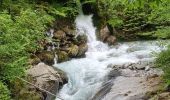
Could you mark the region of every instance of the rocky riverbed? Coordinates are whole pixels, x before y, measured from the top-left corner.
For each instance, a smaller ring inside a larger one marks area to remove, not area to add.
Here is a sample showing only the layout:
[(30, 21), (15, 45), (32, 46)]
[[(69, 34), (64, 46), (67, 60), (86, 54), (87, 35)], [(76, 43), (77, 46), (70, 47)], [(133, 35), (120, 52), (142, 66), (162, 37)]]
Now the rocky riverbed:
[(58, 63), (60, 63), (66, 61), (67, 61), (73, 58), (77, 58), (84, 57), (86, 52), (88, 48), (87, 43), (87, 36), (83, 35), (77, 35), (77, 33), (75, 29), (68, 26), (64, 26), (61, 28), (55, 26), (47, 31), (45, 35), (47, 35), (46, 36), (43, 41), (42, 41), (39, 43), (43, 48), (39, 50), (38, 50), (30, 57), (32, 58), (30, 62), (31, 64), (35, 65), (39, 63), (39, 62), (43, 62), (49, 65), (53, 65), (55, 63), (54, 60), (55, 58)]

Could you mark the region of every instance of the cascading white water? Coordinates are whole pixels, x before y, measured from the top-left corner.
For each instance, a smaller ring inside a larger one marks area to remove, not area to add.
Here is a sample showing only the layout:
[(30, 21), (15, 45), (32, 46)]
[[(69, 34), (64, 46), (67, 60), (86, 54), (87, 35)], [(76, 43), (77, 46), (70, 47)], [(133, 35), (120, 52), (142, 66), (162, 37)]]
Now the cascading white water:
[[(69, 79), (67, 84), (63, 86), (58, 95), (65, 100), (90, 100), (95, 94), (102, 86), (102, 83), (106, 81), (106, 77), (110, 69), (106, 67), (110, 64), (121, 64), (129, 62), (137, 62), (141, 60), (146, 60), (154, 58), (154, 56), (149, 56), (153, 51), (158, 52), (160, 52), (163, 48), (159, 46), (160, 45), (156, 42), (151, 42), (153, 41), (147, 42), (139, 42), (121, 43), (117, 45), (113, 48), (110, 48), (105, 44), (99, 41), (97, 41), (95, 33), (96, 28), (93, 26), (92, 19), (92, 15), (79, 15), (76, 19), (76, 25), (79, 35), (83, 34), (87, 35), (88, 39), (88, 50), (86, 54), (86, 58), (74, 59), (71, 60), (66, 62), (54, 65), (55, 66), (67, 73), (67, 75)], [(56, 100), (58, 100), (57, 97)]]

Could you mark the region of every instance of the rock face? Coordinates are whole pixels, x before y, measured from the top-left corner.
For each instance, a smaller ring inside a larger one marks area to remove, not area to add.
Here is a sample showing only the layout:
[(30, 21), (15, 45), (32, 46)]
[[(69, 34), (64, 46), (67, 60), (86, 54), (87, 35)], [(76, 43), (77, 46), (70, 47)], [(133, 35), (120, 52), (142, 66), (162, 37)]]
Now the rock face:
[[(66, 83), (67, 83), (68, 80), (65, 73), (62, 71), (58, 69), (54, 69), (54, 68), (43, 63), (39, 63), (39, 64), (35, 66), (31, 66), (33, 67), (27, 70), (27, 74), (31, 76), (32, 77), (34, 81), (30, 82), (39, 87), (39, 88), (37, 88), (33, 87), (33, 88), (41, 91), (43, 96), (45, 96), (43, 97), (47, 99), (45, 100), (50, 100), (55, 97), (51, 95), (46, 92), (41, 90), (42, 89), (49, 91), (50, 92), (54, 94), (56, 94), (61, 87)], [(40, 87), (41, 89), (39, 89)]]
[(101, 41), (109, 44), (110, 45), (114, 45), (116, 41), (116, 37), (112, 35), (111, 34), (107, 26), (106, 26), (100, 30), (97, 35), (98, 35), (99, 40), (101, 40)]
[[(161, 76), (163, 73), (164, 72), (160, 69), (156, 68), (155, 69), (152, 61), (140, 61), (136, 63), (125, 63), (120, 65), (116, 65), (112, 64), (108, 65), (108, 68), (111, 68), (112, 70), (108, 76), (109, 80), (107, 84), (112, 84), (112, 86), (108, 85), (107, 89), (106, 89), (103, 91), (101, 91), (103, 88), (96, 93), (92, 100), (100, 100), (98, 99), (107, 100), (147, 100), (150, 98), (146, 95), (149, 93), (151, 93), (159, 90), (160, 88), (161, 80)], [(161, 99), (153, 99), (156, 100), (163, 100)], [(102, 87), (103, 87), (106, 85), (104, 84)], [(104, 94), (106, 95), (103, 95)]]
[(145, 77), (126, 77), (120, 76), (116, 78), (113, 84), (114, 84), (111, 88), (110, 92), (101, 100), (148, 100), (148, 97), (147, 99), (146, 95), (148, 92), (152, 92), (157, 90), (159, 89), (159, 85), (157, 84), (160, 84), (160, 77), (151, 78), (147, 80), (146, 79)]

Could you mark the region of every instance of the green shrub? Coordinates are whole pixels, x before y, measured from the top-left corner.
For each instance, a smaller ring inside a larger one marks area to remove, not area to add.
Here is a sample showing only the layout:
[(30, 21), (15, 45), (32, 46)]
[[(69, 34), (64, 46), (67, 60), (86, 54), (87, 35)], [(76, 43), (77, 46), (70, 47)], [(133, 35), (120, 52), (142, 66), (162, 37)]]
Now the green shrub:
[(10, 93), (6, 86), (0, 81), (0, 100), (10, 100)]
[(170, 46), (167, 50), (163, 51), (159, 54), (157, 60), (156, 58), (156, 62), (155, 62), (157, 67), (159, 67), (164, 71), (164, 75), (165, 83), (166, 81), (167, 85), (170, 85)]
[[(149, 39), (150, 38), (170, 38), (169, 35), (170, 17), (170, 1), (168, 0), (164, 0), (160, 2), (160, 0), (97, 0), (98, 15), (101, 17), (101, 22), (104, 26), (107, 23), (113, 27), (116, 30), (114, 34), (118, 37), (123, 37), (128, 38), (128, 36), (134, 38), (140, 37)], [(125, 36), (120, 36), (120, 35), (124, 35)], [(148, 38), (147, 37), (147, 36), (151, 36)], [(162, 27), (164, 28), (159, 28)]]
[(33, 52), (40, 48), (37, 42), (44, 38), (44, 33), (47, 28), (47, 24), (48, 25), (52, 22), (54, 18), (46, 13), (45, 11), (37, 11), (30, 9), (26, 9), (28, 10), (21, 10), (20, 12), (20, 16), (15, 16), (14, 18), (13, 16), (14, 20), (10, 19), (13, 18), (9, 15), (7, 14), (0, 14), (0, 21), (1, 19), (0, 26), (1, 33), (0, 38), (1, 38), (0, 43), (1, 44), (0, 49), (0, 55), (2, 67), (1, 65), (0, 70), (0, 75), (1, 75), (0, 79), (3, 80), (7, 81), (11, 80), (15, 78), (15, 76), (23, 76), (24, 74), (24, 69), (28, 66), (27, 64), (27, 60), (29, 57), (29, 52), (31, 51)]

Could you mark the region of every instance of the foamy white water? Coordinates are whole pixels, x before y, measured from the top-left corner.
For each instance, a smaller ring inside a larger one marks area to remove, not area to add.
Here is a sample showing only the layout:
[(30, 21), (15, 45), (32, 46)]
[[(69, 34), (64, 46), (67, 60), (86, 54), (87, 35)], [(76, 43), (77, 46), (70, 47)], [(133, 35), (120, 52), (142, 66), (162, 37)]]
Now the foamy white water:
[[(164, 49), (157, 41), (139, 42), (120, 43), (112, 48), (108, 47), (109, 46), (99, 41), (97, 41), (95, 33), (96, 28), (93, 26), (92, 19), (92, 15), (79, 15), (76, 19), (76, 26), (78, 31), (80, 35), (83, 34), (87, 35), (88, 39), (88, 50), (86, 54), (86, 58), (74, 59), (71, 60), (66, 62), (54, 65), (55, 66), (67, 73), (67, 75), (69, 79), (67, 84), (63, 86), (58, 95), (65, 100), (91, 100), (92, 98), (98, 90), (102, 87), (102, 83), (106, 81), (107, 77), (107, 75), (110, 70), (110, 69), (106, 67), (110, 64), (114, 64), (118, 65), (119, 64), (123, 64), (129, 62), (137, 62), (141, 60), (152, 60), (155, 58), (152, 54), (152, 52), (159, 52), (163, 49)], [(56, 100), (60, 100), (58, 99), (56, 98)]]

